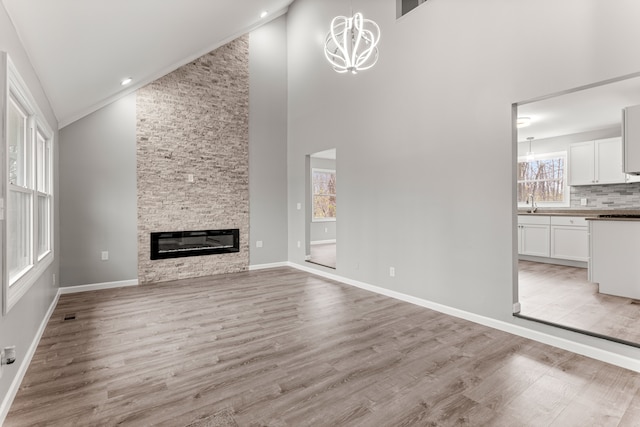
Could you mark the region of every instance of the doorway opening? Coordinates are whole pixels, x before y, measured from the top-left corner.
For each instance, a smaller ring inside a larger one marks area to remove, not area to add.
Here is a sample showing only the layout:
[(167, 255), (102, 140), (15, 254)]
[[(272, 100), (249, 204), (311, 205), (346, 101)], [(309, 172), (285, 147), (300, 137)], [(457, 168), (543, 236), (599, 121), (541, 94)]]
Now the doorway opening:
[(336, 178), (336, 148), (309, 154), (306, 161), (307, 171), (306, 175), (308, 182), (306, 187), (308, 192), (307, 200), (306, 237), (306, 261), (312, 263), (334, 269), (337, 263), (337, 201)]

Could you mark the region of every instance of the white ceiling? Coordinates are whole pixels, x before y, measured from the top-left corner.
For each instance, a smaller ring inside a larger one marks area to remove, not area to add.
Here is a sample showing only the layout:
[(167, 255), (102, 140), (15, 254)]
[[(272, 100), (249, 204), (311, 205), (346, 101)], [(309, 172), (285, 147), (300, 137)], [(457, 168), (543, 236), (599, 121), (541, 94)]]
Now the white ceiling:
[(532, 119), (531, 126), (518, 129), (518, 141), (526, 141), (526, 137), (533, 137), (537, 140), (552, 137), (579, 133), (621, 126), (622, 108), (640, 104), (640, 75), (620, 80), (550, 97), (542, 100), (518, 106), (518, 117), (526, 116)]
[[(247, 32), (285, 13), (292, 0), (2, 0), (47, 94), (61, 127), (158, 78)], [(123, 88), (120, 83), (127, 76), (134, 80), (129, 86)], [(266, 18), (259, 18), (263, 10), (270, 12)]]

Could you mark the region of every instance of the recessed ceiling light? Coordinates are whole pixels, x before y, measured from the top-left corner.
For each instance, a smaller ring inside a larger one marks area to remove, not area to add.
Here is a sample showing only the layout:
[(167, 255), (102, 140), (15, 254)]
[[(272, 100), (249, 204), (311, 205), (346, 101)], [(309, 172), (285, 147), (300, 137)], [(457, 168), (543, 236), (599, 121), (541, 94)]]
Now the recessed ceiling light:
[(530, 117), (518, 117), (517, 120), (516, 125), (517, 123), (517, 128), (521, 128), (526, 127), (530, 125), (532, 120), (531, 119)]
[(132, 82), (132, 78), (126, 78), (121, 81), (121, 85), (123, 86), (127, 85)]
[(268, 11), (266, 10), (265, 10), (261, 12), (260, 17), (261, 18), (263, 18), (267, 16), (268, 15)]

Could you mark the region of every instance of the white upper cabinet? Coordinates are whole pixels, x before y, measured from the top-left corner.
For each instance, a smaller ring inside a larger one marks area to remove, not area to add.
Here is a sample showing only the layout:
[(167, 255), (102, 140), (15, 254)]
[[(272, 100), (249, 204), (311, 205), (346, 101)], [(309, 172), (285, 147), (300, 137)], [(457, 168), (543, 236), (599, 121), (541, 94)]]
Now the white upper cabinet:
[(619, 137), (611, 138), (572, 144), (569, 151), (569, 185), (573, 186), (584, 185), (593, 185), (623, 183), (627, 182), (627, 178), (626, 174), (622, 172), (622, 139)]
[(623, 133), (624, 171), (631, 174), (640, 173), (640, 105), (636, 105), (634, 106), (623, 108)]
[(595, 166), (594, 143), (592, 140), (587, 142), (571, 144), (569, 151), (569, 185), (573, 186), (580, 185), (593, 185), (595, 182)]
[(618, 183), (622, 183), (626, 182), (626, 175), (623, 171), (622, 160), (622, 139), (619, 137), (593, 141), (595, 144), (596, 168), (596, 180), (598, 184)]

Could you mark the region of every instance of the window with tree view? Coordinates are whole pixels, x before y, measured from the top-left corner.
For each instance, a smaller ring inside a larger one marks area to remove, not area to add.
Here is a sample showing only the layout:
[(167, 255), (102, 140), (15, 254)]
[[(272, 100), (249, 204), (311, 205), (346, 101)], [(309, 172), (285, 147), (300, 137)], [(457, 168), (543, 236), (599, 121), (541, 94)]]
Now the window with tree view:
[(546, 206), (561, 205), (568, 205), (569, 199), (569, 193), (566, 180), (566, 172), (567, 156), (566, 152), (541, 154), (532, 159), (523, 158), (519, 158), (517, 172), (517, 199), (519, 205), (525, 205), (530, 195), (532, 195), (534, 200), (538, 205)]
[(336, 174), (335, 170), (319, 169), (312, 169), (313, 211), (313, 220), (335, 220), (336, 216)]
[(7, 89), (0, 100), (6, 107), (0, 120), (6, 124), (5, 140), (7, 161), (5, 172), (5, 185), (0, 187), (4, 191), (0, 198), (4, 198), (7, 227), (6, 238), (2, 243), (0, 262), (6, 267), (3, 271), (3, 310), (5, 314), (26, 293), (33, 284), (41, 278), (53, 261), (53, 162), (52, 157), (53, 132), (46, 122), (26, 86), (6, 54), (0, 51), (0, 65), (5, 71), (0, 70), (0, 77)]

